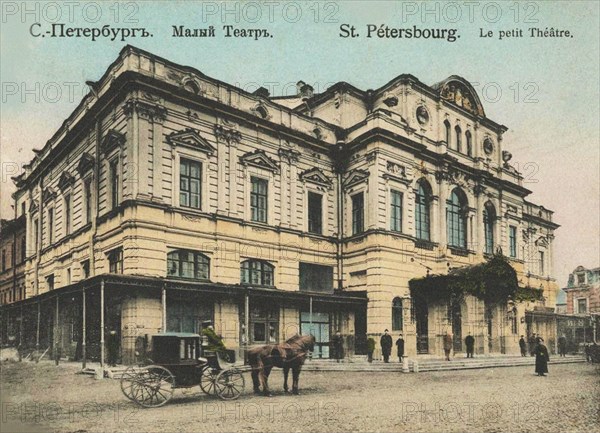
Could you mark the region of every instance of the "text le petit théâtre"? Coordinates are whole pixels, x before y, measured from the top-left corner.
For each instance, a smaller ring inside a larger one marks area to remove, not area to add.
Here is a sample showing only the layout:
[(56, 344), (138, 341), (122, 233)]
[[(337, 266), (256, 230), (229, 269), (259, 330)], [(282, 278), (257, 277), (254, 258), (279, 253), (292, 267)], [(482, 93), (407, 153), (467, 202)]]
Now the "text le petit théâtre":
[(538, 28), (532, 27), (525, 30), (520, 28), (500, 30), (487, 30), (480, 27), (479, 36), (481, 38), (496, 38), (499, 40), (526, 38), (573, 38), (573, 34), (569, 30), (559, 29), (552, 27)]

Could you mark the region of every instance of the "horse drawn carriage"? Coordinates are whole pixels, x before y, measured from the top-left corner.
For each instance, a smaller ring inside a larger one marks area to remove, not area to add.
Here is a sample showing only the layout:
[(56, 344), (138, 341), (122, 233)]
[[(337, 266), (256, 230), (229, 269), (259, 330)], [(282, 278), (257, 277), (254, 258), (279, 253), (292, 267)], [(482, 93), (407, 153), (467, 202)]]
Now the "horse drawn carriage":
[(199, 386), (206, 395), (215, 395), (224, 400), (235, 400), (241, 395), (245, 385), (243, 374), (245, 367), (231, 362), (234, 359), (228, 359), (216, 352), (203, 351), (200, 335), (191, 333), (164, 333), (152, 336), (152, 356), (144, 365), (129, 367), (123, 374), (120, 381), (121, 389), (126, 397), (144, 407), (158, 407), (167, 403), (172, 397), (175, 389)]
[(295, 335), (282, 344), (271, 344), (263, 346), (255, 346), (248, 349), (247, 354), (249, 365), (235, 364), (232, 350), (227, 358), (217, 352), (209, 352), (202, 349), (200, 335), (191, 333), (164, 333), (152, 336), (151, 358), (143, 365), (128, 368), (121, 377), (121, 389), (126, 397), (144, 407), (150, 408), (165, 405), (172, 397), (175, 389), (199, 386), (206, 395), (215, 395), (224, 400), (233, 400), (238, 399), (245, 387), (244, 372), (251, 371), (254, 391), (266, 395), (270, 395), (268, 384), (268, 377), (273, 367), (283, 368), (284, 373), (284, 391), (288, 391), (288, 373), (292, 371), (292, 393), (297, 394), (300, 371), (307, 357), (314, 348), (314, 335)]

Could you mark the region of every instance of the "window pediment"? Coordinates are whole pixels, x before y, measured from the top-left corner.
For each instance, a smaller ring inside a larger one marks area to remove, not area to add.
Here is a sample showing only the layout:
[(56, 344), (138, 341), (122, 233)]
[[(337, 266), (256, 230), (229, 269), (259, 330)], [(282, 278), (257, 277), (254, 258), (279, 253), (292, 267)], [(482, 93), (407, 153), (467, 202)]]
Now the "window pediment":
[(102, 151), (106, 154), (110, 153), (114, 149), (122, 146), (125, 142), (125, 135), (111, 128), (107, 133), (103, 139), (102, 138), (101, 147)]
[(81, 157), (76, 169), (77, 169), (78, 173), (82, 176), (90, 170), (91, 170), (94, 165), (95, 161), (94, 157), (89, 154), (88, 152), (84, 152)]
[(32, 200), (29, 207), (29, 213), (32, 214), (36, 212), (37, 212), (39, 206), (36, 200)]
[(167, 142), (173, 146), (181, 146), (199, 150), (211, 156), (215, 152), (215, 148), (205, 139), (200, 134), (196, 129), (188, 128), (182, 131), (175, 132), (167, 136)]
[(61, 174), (61, 176), (59, 180), (58, 186), (61, 191), (64, 192), (74, 184), (75, 180), (75, 178), (69, 173), (65, 171)]
[(251, 152), (245, 154), (240, 157), (240, 161), (243, 165), (248, 166), (248, 165), (253, 166), (264, 169), (274, 172), (279, 172), (279, 167), (275, 160), (266, 155), (266, 153), (262, 150), (258, 149), (257, 151)]
[(332, 187), (332, 183), (331, 179), (324, 174), (319, 168), (315, 167), (303, 172), (299, 174), (299, 179), (304, 182), (308, 182), (325, 187), (330, 188)]
[(42, 202), (45, 203), (55, 198), (56, 197), (56, 193), (52, 188), (48, 187), (42, 191)]
[(362, 182), (368, 182), (369, 172), (365, 170), (359, 169), (352, 170), (346, 178), (343, 183), (344, 188), (349, 188)]

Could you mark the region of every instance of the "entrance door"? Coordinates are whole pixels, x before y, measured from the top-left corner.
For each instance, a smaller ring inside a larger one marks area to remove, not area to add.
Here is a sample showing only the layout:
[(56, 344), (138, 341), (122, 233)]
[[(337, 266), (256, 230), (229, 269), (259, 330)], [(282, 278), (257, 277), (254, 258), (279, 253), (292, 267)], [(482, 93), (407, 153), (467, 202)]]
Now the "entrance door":
[(308, 312), (301, 312), (301, 319), (300, 328), (302, 335), (311, 334), (315, 337), (315, 345), (313, 353), (313, 357), (318, 358), (329, 358), (330, 354), (329, 346), (330, 342), (330, 317), (329, 313), (321, 313), (313, 312), (312, 315)]
[(462, 331), (461, 310), (461, 306), (459, 302), (453, 302), (451, 305), (451, 316), (452, 324), (453, 344), (453, 348), (454, 352), (462, 352)]
[(428, 346), (428, 307), (426, 301), (420, 298), (414, 298), (413, 300), (415, 313), (416, 327), (416, 332), (417, 354), (425, 354), (429, 353)]

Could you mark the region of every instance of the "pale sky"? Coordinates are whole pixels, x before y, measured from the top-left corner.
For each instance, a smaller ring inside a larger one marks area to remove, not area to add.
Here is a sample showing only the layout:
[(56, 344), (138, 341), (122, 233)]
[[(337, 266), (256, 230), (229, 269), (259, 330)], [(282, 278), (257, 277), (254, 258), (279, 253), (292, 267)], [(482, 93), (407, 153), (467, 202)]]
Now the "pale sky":
[[(126, 42), (181, 64), (193, 66), (209, 76), (252, 90), (262, 85), (279, 94), (301, 80), (313, 85), (318, 92), (337, 81), (346, 81), (362, 89), (377, 88), (401, 73), (410, 73), (430, 85), (456, 73), (473, 83), (481, 98), (488, 117), (508, 127), (503, 146), (512, 153), (514, 162), (525, 177), (525, 186), (534, 192), (527, 199), (555, 211), (554, 220), (562, 226), (556, 231), (554, 273), (560, 286), (565, 286), (568, 274), (578, 265), (600, 267), (600, 223), (599, 2), (470, 2), (433, 2), (327, 2), (323, 3), (279, 2), (222, 3), (218, 2), (142, 2), (77, 3), (69, 9), (69, 2), (35, 3), (28, 6), (32, 12), (23, 15), (23, 2), (3, 2), (0, 33), (2, 94), (0, 128), (1, 163), (0, 200), (2, 218), (12, 217), (10, 194), (14, 189), (10, 177), (33, 156), (31, 148), (41, 148), (86, 93), (85, 80), (98, 80)], [(35, 22), (34, 32), (50, 30), (52, 22), (74, 27), (145, 27), (153, 37), (111, 41), (107, 39), (32, 37), (29, 30)], [(455, 43), (443, 40), (366, 38), (366, 24), (396, 28), (456, 28), (460, 37)], [(274, 37), (260, 40), (223, 37), (223, 25), (266, 29)], [(172, 38), (172, 24), (199, 28), (215, 25), (217, 38)], [(572, 38), (530, 38), (530, 28), (570, 30)], [(354, 25), (360, 37), (352, 39), (339, 37), (341, 23)], [(524, 36), (498, 40), (498, 31), (522, 30)], [(492, 38), (480, 38), (482, 30), (495, 32)]]

